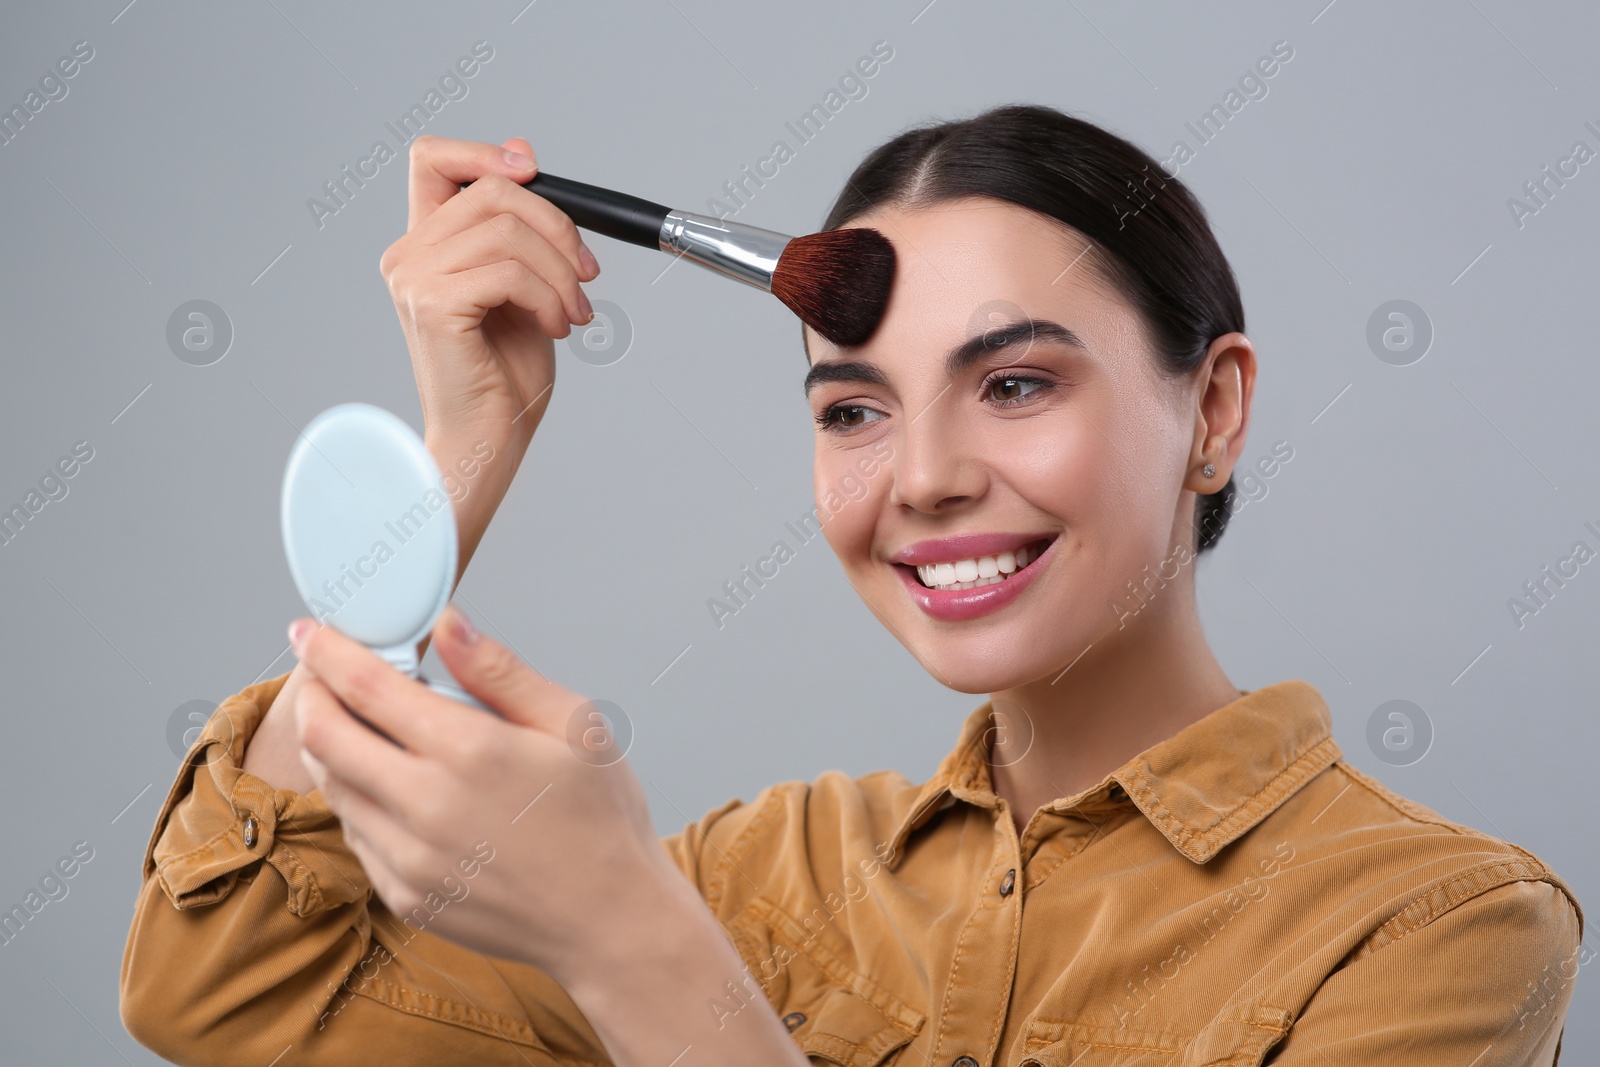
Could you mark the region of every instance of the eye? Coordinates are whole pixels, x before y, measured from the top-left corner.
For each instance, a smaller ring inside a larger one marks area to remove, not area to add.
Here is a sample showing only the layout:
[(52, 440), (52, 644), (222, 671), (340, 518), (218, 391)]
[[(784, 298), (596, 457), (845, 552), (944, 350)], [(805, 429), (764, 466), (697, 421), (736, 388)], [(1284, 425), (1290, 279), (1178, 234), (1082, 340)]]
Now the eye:
[[(992, 396), (1002, 387), (1012, 392), (1010, 396), (997, 397), (1000, 406), (1010, 406), (1018, 403), (1037, 392), (1051, 387), (1052, 383), (1039, 378), (1014, 374), (996, 374), (985, 381), (985, 390)], [(1015, 392), (1018, 388), (1029, 385), (1039, 387), (1025, 392)]]
[[(816, 423), (824, 432), (839, 433), (848, 432), (866, 424), (868, 420), (864, 417), (869, 413), (880, 415), (883, 414), (863, 405), (847, 404), (836, 404), (828, 407), (814, 417)], [(861, 415), (862, 421), (846, 421), (842, 416), (848, 415)]]

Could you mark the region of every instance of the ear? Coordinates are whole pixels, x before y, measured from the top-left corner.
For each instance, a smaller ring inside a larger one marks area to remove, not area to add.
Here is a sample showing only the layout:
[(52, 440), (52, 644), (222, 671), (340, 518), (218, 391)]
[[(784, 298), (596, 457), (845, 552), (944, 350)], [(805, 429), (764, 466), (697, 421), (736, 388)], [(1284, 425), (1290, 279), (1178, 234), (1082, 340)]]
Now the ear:
[[(1252, 343), (1242, 332), (1232, 332), (1216, 338), (1211, 344), (1199, 374), (1200, 388), (1195, 414), (1194, 434), (1184, 488), (1202, 495), (1217, 492), (1225, 486), (1242, 452), (1249, 421), (1256, 370), (1256, 357)], [(1208, 478), (1203, 474), (1206, 463), (1214, 464), (1215, 472)]]

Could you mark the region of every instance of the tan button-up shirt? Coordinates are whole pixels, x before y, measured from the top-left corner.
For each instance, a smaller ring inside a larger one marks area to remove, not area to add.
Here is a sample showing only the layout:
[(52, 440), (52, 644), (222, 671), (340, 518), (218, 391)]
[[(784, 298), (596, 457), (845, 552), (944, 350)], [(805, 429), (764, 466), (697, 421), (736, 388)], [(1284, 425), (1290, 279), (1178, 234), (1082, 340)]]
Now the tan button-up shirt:
[[(662, 842), (720, 922), (748, 966), (745, 984), (707, 993), (706, 1011), (725, 1018), (766, 997), (813, 1062), (863, 1067), (1130, 1067), (1416, 1065), (1498, 1067), (1554, 1064), (1580, 957), (1582, 915), (1569, 888), (1535, 856), (1403, 799), (1341, 760), (1324, 699), (1309, 683), (1294, 679), (1249, 692), (1124, 764), (1096, 786), (1038, 809), (1021, 834), (989, 783), (989, 703), (974, 709), (935, 775), (919, 786), (892, 771), (776, 783), (748, 803), (734, 798)], [(273, 789), (238, 767), (242, 751), (288, 675), (249, 687), (222, 704), (187, 757), (155, 824), (121, 976), (122, 1017), (135, 1038), (179, 1064), (420, 1064), (529, 1065), (610, 1063), (592, 1028), (562, 989), (541, 971), (465, 950), (427, 930), (429, 908), (396, 917), (377, 898), (321, 796)]]

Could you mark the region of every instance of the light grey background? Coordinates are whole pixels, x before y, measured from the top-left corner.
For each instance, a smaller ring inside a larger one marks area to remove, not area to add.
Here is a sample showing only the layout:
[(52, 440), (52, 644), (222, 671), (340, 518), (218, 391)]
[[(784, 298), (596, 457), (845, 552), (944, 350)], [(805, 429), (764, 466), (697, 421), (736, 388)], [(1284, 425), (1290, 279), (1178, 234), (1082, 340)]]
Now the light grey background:
[[(0, 904), (9, 909), (80, 839), (95, 857), (0, 955), (0, 1058), (10, 1063), (157, 1063), (122, 1031), (117, 1014), (118, 970), (149, 830), (176, 768), (167, 729), (174, 710), (290, 669), (283, 626), (303, 611), (286, 570), (277, 524), (280, 476), (297, 428), (335, 402), (368, 400), (422, 426), (409, 359), (376, 261), (405, 227), (405, 158), (390, 163), (319, 229), (306, 202), (359, 157), (479, 39), (495, 53), (427, 131), (488, 142), (526, 135), (547, 170), (694, 209), (758, 159), (880, 39), (895, 55), (737, 217), (775, 230), (809, 232), (860, 155), (908, 124), (1010, 101), (1042, 101), (1104, 124), (1160, 157), (1279, 40), (1295, 55), (1180, 173), (1199, 195), (1237, 272), (1262, 366), (1247, 459), (1287, 440), (1295, 455), (1198, 568), (1202, 613), (1224, 666), (1244, 689), (1304, 677), (1327, 695), (1347, 758), (1408, 797), (1536, 852), (1592, 903), (1600, 898), (1592, 829), (1600, 563), (1587, 566), (1519, 630), (1506, 602), (1600, 523), (1594, 292), (1600, 163), (1588, 164), (1519, 228), (1507, 201), (1582, 140), (1599, 150), (1598, 9), (1580, 2), (1026, 3), (747, 4), (731, 0), (325, 5), (289, 0), (242, 5), (114, 0), (7, 10), (0, 18), (0, 104), (9, 109), (80, 39), (95, 55), (0, 154), (0, 299), (6, 347), (0, 384), (0, 507), (10, 508), (80, 439), (95, 455), (0, 557), (6, 737), (0, 756), (4, 843)], [(594, 237), (604, 272), (589, 292), (624, 309), (635, 339), (619, 363), (592, 367), (561, 343), (557, 391), (527, 463), (463, 582), (459, 599), (475, 618), (566, 685), (625, 707), (660, 833), (777, 780), (891, 767), (924, 779), (980, 698), (945, 691), (871, 618), (819, 537), (719, 631), (705, 603), (811, 507), (810, 440), (796, 321), (773, 299), (641, 249)], [(1414, 700), (1433, 723), (1432, 749), (1410, 766), (1391, 766), (1366, 742), (1369, 716), (1389, 699)], [(168, 349), (167, 318), (192, 298), (219, 304), (236, 333), (224, 359), (196, 368)], [(1394, 298), (1420, 304), (1436, 334), (1423, 360), (1397, 368), (1368, 348), (1368, 317)], [(1562, 1062), (1600, 1057), (1594, 978), (1580, 976)]]

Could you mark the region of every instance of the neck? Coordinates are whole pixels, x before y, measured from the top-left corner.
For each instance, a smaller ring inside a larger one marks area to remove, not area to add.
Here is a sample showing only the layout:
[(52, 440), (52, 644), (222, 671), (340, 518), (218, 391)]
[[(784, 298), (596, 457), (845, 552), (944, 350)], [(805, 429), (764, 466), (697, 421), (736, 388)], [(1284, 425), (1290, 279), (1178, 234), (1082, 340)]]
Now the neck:
[(1005, 801), (1020, 834), (1040, 805), (1091, 788), (1132, 757), (1241, 696), (1209, 649), (1195, 607), (1192, 582), (1173, 583), (1125, 624), (1102, 633), (1068, 668), (1024, 685), (989, 694), (1005, 728), (996, 732), (990, 760), (993, 789)]

